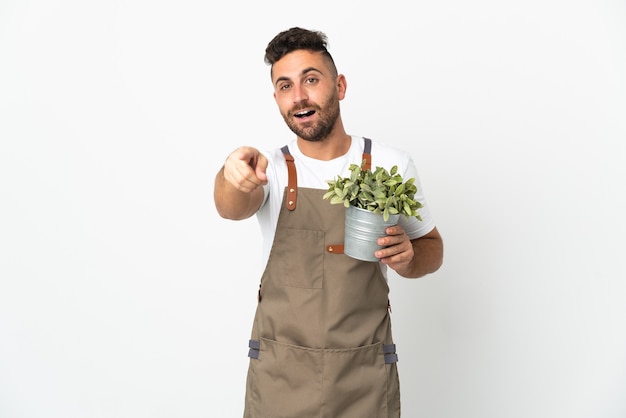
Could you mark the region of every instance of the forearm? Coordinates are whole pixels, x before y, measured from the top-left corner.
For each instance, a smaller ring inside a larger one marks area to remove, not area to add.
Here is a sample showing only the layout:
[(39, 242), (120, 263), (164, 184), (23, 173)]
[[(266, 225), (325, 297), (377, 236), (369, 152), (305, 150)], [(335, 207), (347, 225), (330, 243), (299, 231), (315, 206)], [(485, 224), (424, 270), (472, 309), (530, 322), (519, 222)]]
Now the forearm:
[(216, 208), (220, 216), (226, 219), (239, 220), (248, 218), (256, 213), (263, 199), (263, 188), (259, 187), (251, 192), (245, 192), (238, 189), (225, 179), (224, 172), (224, 167), (216, 174), (214, 189), (214, 200)]
[(407, 263), (406, 267), (401, 269), (395, 270), (399, 275), (406, 278), (419, 278), (429, 274), (433, 273), (439, 269), (443, 262), (443, 243), (441, 237), (436, 229), (435, 229), (425, 236), (411, 241), (414, 255), (410, 263)]

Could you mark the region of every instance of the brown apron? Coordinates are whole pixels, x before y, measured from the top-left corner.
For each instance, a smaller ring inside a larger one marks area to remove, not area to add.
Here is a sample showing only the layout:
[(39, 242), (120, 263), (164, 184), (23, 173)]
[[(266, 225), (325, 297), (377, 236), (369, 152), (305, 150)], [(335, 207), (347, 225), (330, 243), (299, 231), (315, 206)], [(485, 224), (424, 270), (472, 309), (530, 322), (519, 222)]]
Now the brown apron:
[[(247, 381), (244, 418), (400, 418), (399, 382), (396, 365), (397, 357), (392, 339), (388, 298), (389, 288), (377, 262), (358, 261), (343, 254), (344, 214), (345, 208), (341, 205), (332, 205), (322, 197), (326, 190), (296, 187), (295, 163), (285, 146), (283, 152), (288, 165), (289, 179), (277, 225), (275, 237), (266, 268), (261, 279), (258, 304), (252, 331), (249, 354), (250, 360)], [(365, 158), (369, 159), (370, 141), (366, 139)]]

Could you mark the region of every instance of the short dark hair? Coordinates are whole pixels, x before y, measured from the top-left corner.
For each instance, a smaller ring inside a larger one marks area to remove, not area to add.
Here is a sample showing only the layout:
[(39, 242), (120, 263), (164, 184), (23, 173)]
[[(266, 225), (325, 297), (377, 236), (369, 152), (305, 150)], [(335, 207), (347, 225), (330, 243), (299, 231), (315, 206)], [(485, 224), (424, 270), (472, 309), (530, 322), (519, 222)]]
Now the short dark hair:
[(320, 52), (329, 59), (333, 69), (336, 73), (336, 69), (334, 61), (327, 49), (327, 36), (322, 32), (309, 30), (298, 27), (293, 27), (285, 31), (281, 32), (277, 35), (269, 42), (265, 51), (265, 61), (268, 65), (272, 65), (289, 53), (298, 50), (307, 50), (316, 52)]

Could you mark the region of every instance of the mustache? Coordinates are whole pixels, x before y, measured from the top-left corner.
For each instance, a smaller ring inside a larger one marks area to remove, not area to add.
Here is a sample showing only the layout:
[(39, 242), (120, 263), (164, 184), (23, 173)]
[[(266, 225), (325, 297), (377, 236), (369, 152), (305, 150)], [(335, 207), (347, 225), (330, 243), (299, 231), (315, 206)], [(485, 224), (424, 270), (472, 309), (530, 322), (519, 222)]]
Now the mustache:
[(317, 111), (320, 110), (318, 106), (311, 104), (307, 101), (306, 101), (290, 109), (289, 113), (293, 115), (294, 114), (303, 110), (313, 110)]

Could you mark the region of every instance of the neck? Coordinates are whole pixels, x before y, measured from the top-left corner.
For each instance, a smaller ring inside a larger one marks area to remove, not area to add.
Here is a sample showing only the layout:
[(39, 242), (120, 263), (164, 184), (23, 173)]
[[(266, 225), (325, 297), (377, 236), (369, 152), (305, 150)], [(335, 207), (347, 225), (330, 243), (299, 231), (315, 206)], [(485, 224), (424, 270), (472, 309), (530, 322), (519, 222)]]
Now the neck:
[(340, 138), (338, 137), (332, 139), (329, 137), (321, 141), (312, 142), (298, 138), (297, 143), (301, 152), (308, 157), (320, 160), (328, 161), (339, 157), (347, 153), (351, 145), (351, 137), (346, 134)]
[(331, 134), (322, 140), (318, 141), (311, 141), (305, 140), (299, 137), (297, 139), (298, 146), (301, 152), (308, 157), (320, 160), (331, 160), (346, 154), (350, 148), (351, 144), (351, 138), (344, 130), (342, 125), (339, 120)]

